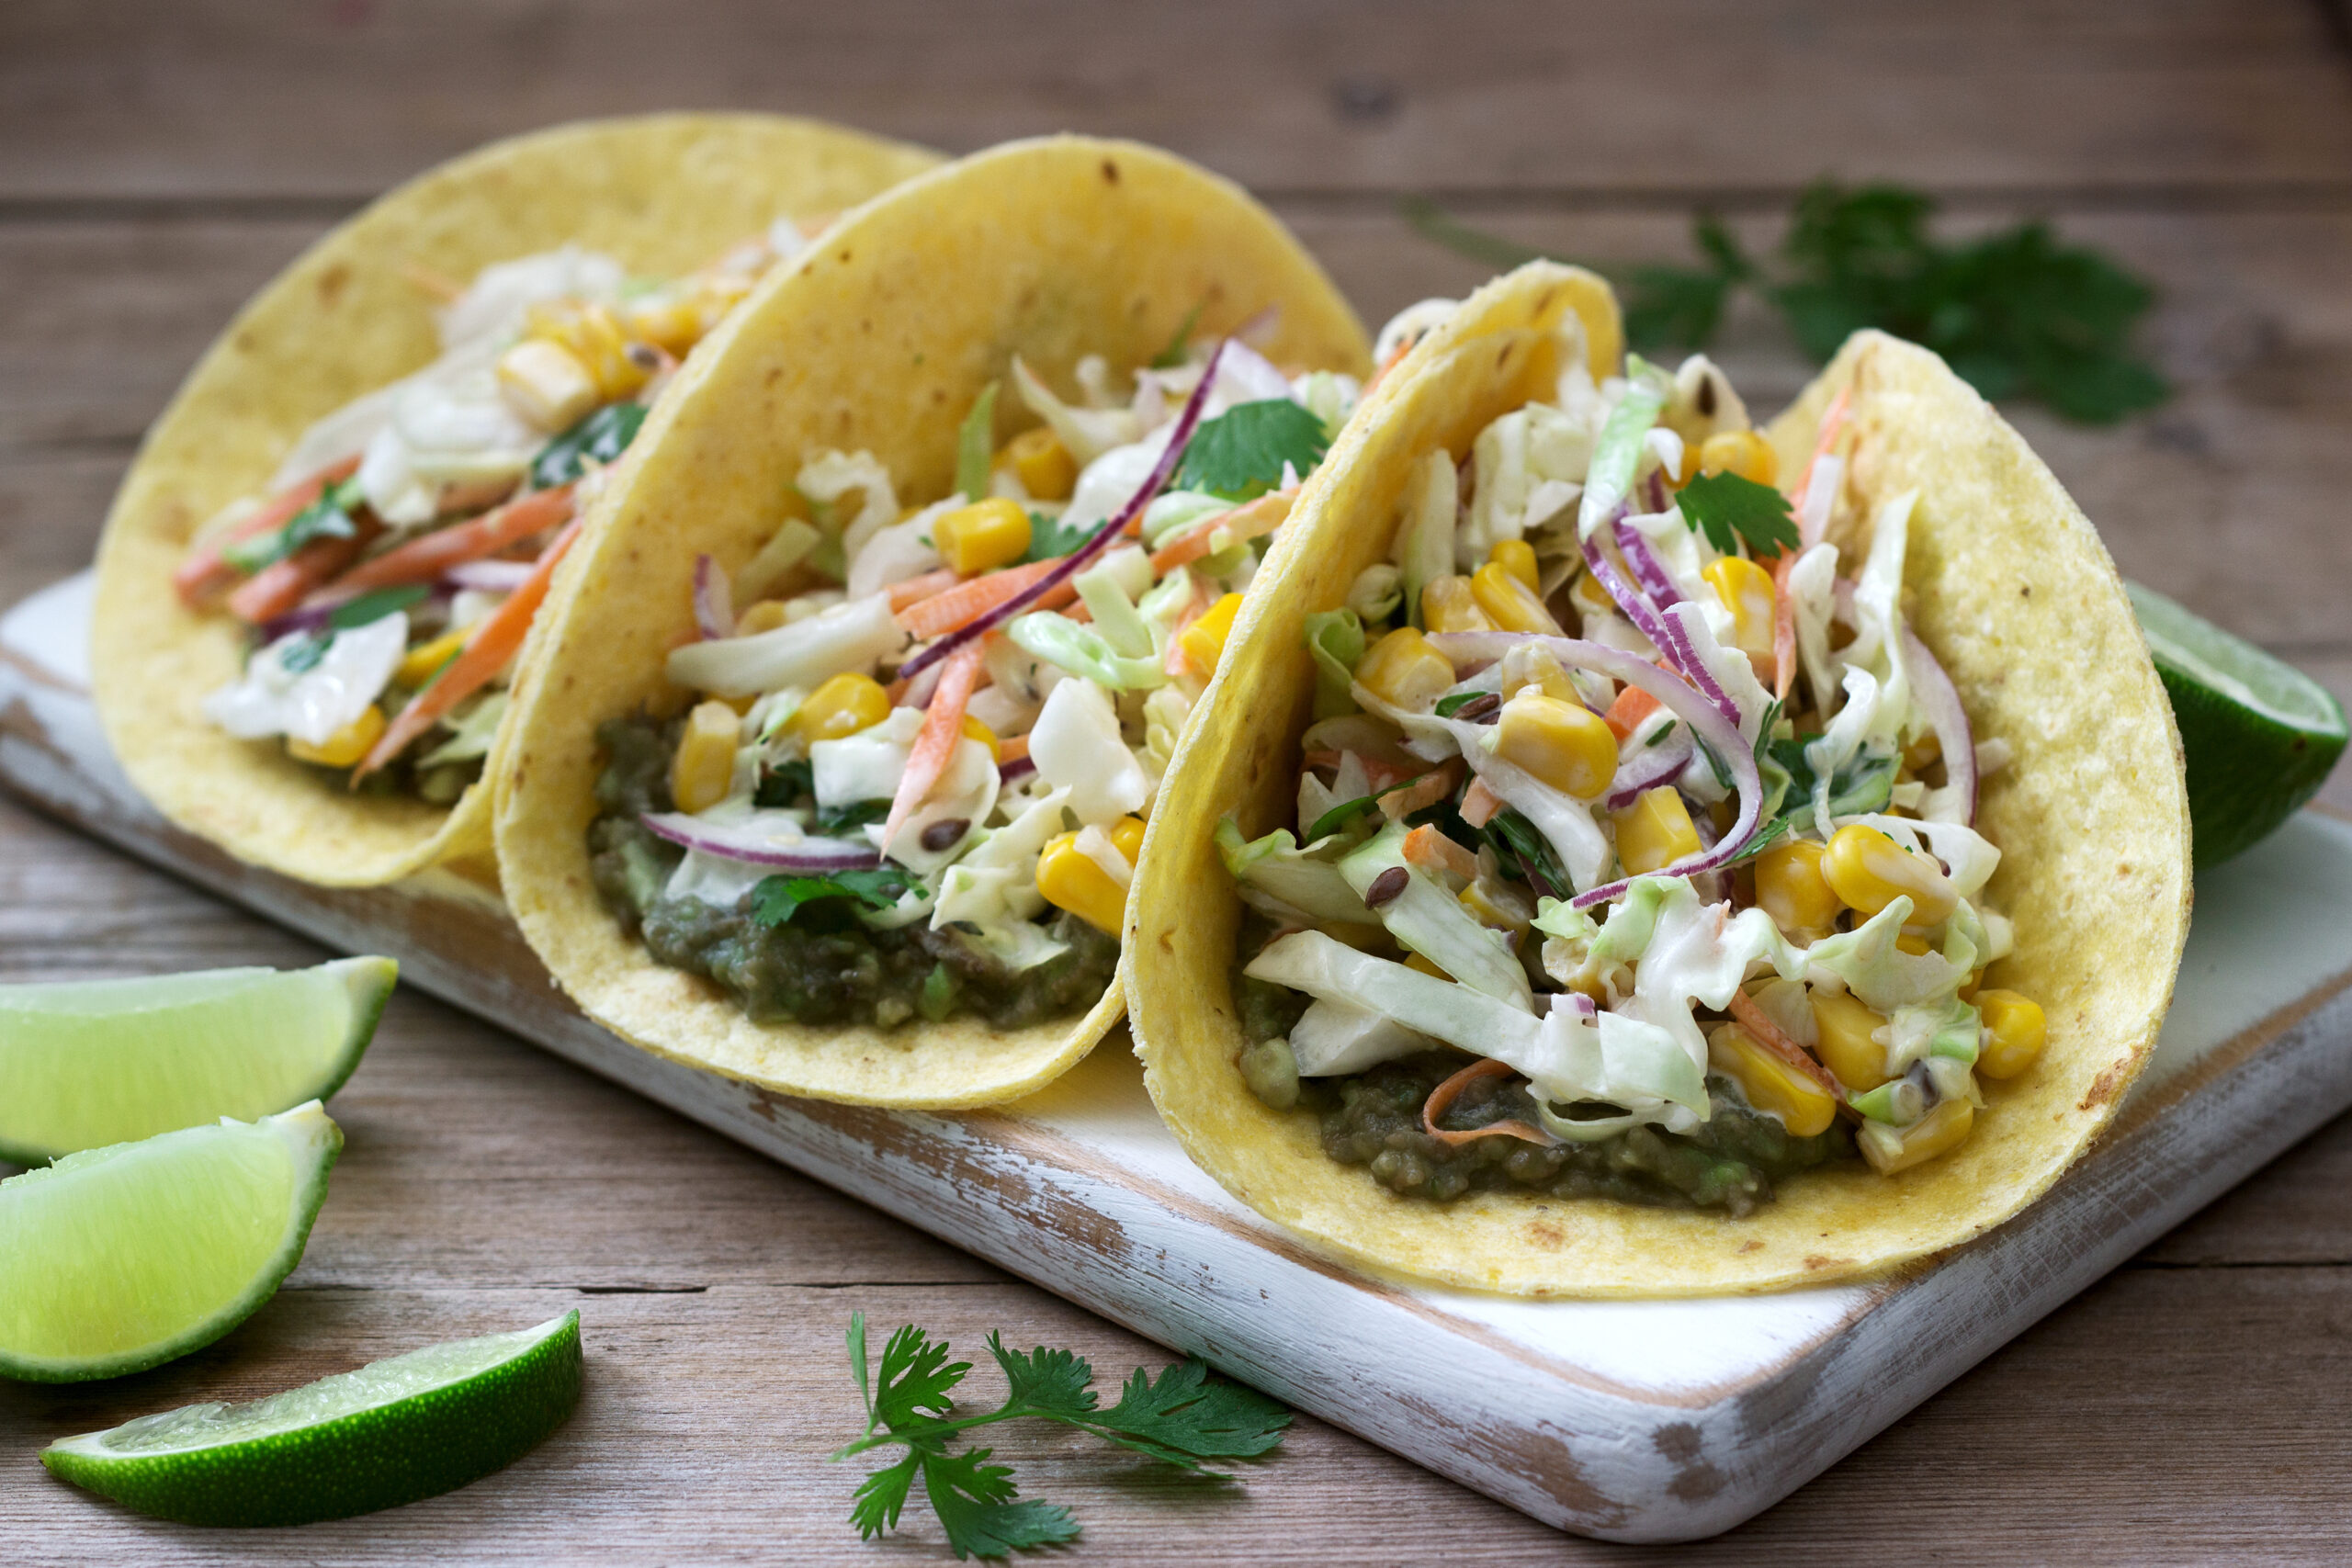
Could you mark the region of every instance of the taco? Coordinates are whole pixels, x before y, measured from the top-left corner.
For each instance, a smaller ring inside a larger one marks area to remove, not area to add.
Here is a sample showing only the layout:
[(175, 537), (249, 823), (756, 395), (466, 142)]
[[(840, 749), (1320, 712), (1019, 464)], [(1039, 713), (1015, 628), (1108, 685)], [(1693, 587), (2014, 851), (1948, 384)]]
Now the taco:
[(245, 307), (157, 421), (118, 496), (100, 547), (93, 642), (94, 691), (109, 740), (135, 784), (171, 819), (247, 861), (315, 884), (376, 885), (489, 846), (490, 792), (479, 782), (503, 728), (508, 672), (591, 492), (693, 346), (779, 256), (797, 252), (831, 216), (940, 161), (933, 153), (812, 122), (751, 115), (682, 115), (580, 123), (475, 151), (391, 192), (318, 243)]
[(1162, 773), (1273, 529), (1354, 403), (1368, 359), (1361, 326), (1305, 250), (1242, 190), (1168, 154), (1128, 143), (1065, 137), (1001, 146), (909, 183), (846, 219), (823, 244), (768, 281), (683, 375), (613, 486), (541, 664), (522, 682), (515, 743), (499, 778), (497, 850), (511, 908), (556, 979), (598, 1021), (648, 1049), (797, 1096), (941, 1108), (1004, 1100), (1046, 1082), (1080, 1058), (1120, 1015), (1117, 931), (1133, 859)]
[(1196, 1162), (1260, 1212), (1362, 1266), (1464, 1286), (1534, 1295), (1669, 1294), (1773, 1288), (1873, 1272), (1978, 1235), (2043, 1191), (2102, 1126), (2154, 1043), (2187, 931), (2189, 827), (2172, 718), (2119, 579), (2091, 527), (2022, 441), (1933, 354), (1872, 331), (1858, 333), (1787, 413), (1760, 432), (1720, 368), (1696, 356), (1672, 373), (1616, 353), (1616, 309), (1589, 275), (1534, 263), (1453, 308), (1375, 389), (1299, 503), (1279, 563), (1242, 616), (1202, 726), (1178, 751), (1136, 884), (1130, 1021), (1154, 1102)]

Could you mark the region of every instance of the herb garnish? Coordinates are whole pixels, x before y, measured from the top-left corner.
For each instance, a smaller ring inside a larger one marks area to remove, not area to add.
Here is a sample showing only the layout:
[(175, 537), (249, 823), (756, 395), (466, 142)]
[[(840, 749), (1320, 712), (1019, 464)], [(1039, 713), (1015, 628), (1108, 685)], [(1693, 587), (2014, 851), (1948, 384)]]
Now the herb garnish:
[(820, 807), (815, 811), (812, 825), (819, 833), (836, 836), (861, 827), (886, 820), (893, 804), (890, 800), (878, 798), (843, 803), (831, 807)]
[(356, 524), (351, 513), (363, 502), (363, 492), (356, 475), (326, 489), (279, 528), (223, 547), (221, 559), (250, 577), (315, 540), (327, 537), (348, 538), (356, 535)]
[(992, 379), (983, 388), (958, 429), (956, 488), (969, 503), (985, 499), (989, 491), (993, 446), (994, 420), (999, 383)]
[(1100, 1409), (1090, 1363), (1067, 1350), (1010, 1351), (992, 1332), (988, 1346), (1010, 1385), (1004, 1404), (982, 1414), (958, 1416), (952, 1393), (970, 1370), (969, 1362), (948, 1362), (951, 1347), (910, 1325), (895, 1331), (882, 1352), (877, 1377), (870, 1383), (864, 1314), (853, 1314), (846, 1344), (867, 1416), (866, 1433), (830, 1456), (834, 1461), (894, 1443), (907, 1448), (904, 1459), (867, 1475), (858, 1487), (850, 1520), (866, 1540), (895, 1528), (918, 1477), (956, 1556), (989, 1558), (1077, 1540), (1080, 1529), (1067, 1508), (1037, 1499), (1018, 1500), (1011, 1466), (988, 1463), (992, 1449), (948, 1452), (948, 1442), (958, 1431), (1031, 1416), (1070, 1426), (1166, 1464), (1222, 1480), (1203, 1460), (1260, 1457), (1277, 1448), (1292, 1416), (1280, 1404), (1248, 1388), (1215, 1378), (1198, 1359), (1168, 1366), (1156, 1382), (1140, 1367), (1128, 1376), (1115, 1406)]
[(1383, 797), (1392, 793), (1402, 791), (1437, 770), (1431, 768), (1367, 795), (1337, 804), (1319, 816), (1307, 830), (1305, 841), (1310, 844), (1342, 829), (1357, 816), (1374, 807)]
[(765, 765), (761, 772), (755, 787), (754, 805), (761, 807), (788, 807), (802, 796), (813, 795), (813, 763), (805, 757)]
[(356, 628), (415, 604), (428, 595), (429, 588), (422, 583), (379, 589), (360, 594), (331, 610), (322, 626), (289, 642), (279, 655), (279, 663), (288, 672), (300, 674), (315, 668), (322, 660), (338, 631)]
[(1068, 556), (1076, 550), (1091, 537), (1094, 529), (1083, 527), (1064, 527), (1055, 519), (1032, 511), (1030, 514), (1032, 527), (1031, 545), (1023, 558), (1024, 562), (1034, 562)]
[(1186, 448), (1172, 486), (1239, 502), (1256, 498), (1281, 484), (1286, 465), (1303, 479), (1318, 463), (1329, 446), (1321, 418), (1301, 405), (1283, 397), (1238, 404), (1200, 424)]
[[(1705, 347), (1736, 288), (1749, 288), (1776, 307), (1808, 355), (1825, 362), (1853, 330), (1874, 325), (1933, 349), (1984, 396), (2034, 398), (2072, 420), (2102, 424), (2160, 403), (2170, 394), (2163, 377), (2129, 349), (2130, 333), (2154, 297), (2147, 283), (2095, 251), (2061, 244), (2046, 222), (2030, 222), (1958, 244), (1938, 242), (1926, 230), (1936, 203), (1923, 193), (1883, 184), (1847, 189), (1825, 179), (1808, 187), (1794, 204), (1777, 267), (1769, 271), (1746, 254), (1719, 218), (1701, 213), (1693, 232), (1705, 265), (1695, 268), (1654, 265), (1617, 270), (1626, 295), (1625, 329), (1635, 346)], [(1513, 265), (1547, 254), (1460, 224), (1423, 199), (1407, 202), (1405, 215), (1423, 235), (1490, 265)]]
[(1677, 492), (1676, 501), (1687, 524), (1703, 534), (1719, 554), (1736, 554), (1738, 541), (1745, 540), (1751, 557), (1768, 558), (1800, 547), (1800, 536), (1792, 519), (1790, 501), (1777, 489), (1726, 471), (1695, 476)]
[(1507, 865), (1516, 861), (1528, 882), (1546, 896), (1567, 898), (1577, 891), (1571, 879), (1560, 863), (1548, 840), (1519, 810), (1506, 806), (1491, 818), (1482, 831)]
[(529, 477), (536, 489), (551, 489), (582, 478), (588, 459), (607, 465), (616, 460), (630, 444), (645, 420), (649, 409), (638, 402), (622, 402), (602, 406), (548, 441), (533, 459)]
[(1435, 716), (1441, 717), (1451, 717), (1456, 711), (1476, 698), (1487, 694), (1476, 691), (1468, 691), (1450, 694), (1438, 699), (1433, 709)]
[(886, 866), (876, 868), (842, 870), (816, 874), (775, 874), (762, 879), (751, 891), (751, 911), (755, 923), (766, 929), (787, 923), (802, 905), (823, 899), (847, 897), (874, 910), (889, 910), (906, 892), (920, 889), (914, 880), (895, 867)]

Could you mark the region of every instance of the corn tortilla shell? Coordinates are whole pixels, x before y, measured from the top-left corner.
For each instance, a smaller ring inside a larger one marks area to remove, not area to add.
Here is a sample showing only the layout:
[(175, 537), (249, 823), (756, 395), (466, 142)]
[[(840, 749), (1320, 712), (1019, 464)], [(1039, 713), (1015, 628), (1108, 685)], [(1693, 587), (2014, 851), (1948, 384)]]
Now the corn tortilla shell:
[[(599, 503), (599, 529), (564, 570), (576, 578), (542, 660), (518, 692), (518, 728), (497, 784), (496, 845), (510, 908), (553, 976), (593, 1017), (649, 1051), (788, 1094), (851, 1103), (945, 1109), (1004, 1101), (1045, 1084), (1081, 1058), (1122, 1014), (1125, 993), (1115, 982), (1084, 1018), (1002, 1032), (970, 1017), (889, 1029), (757, 1024), (704, 979), (657, 964), (597, 900), (584, 844), (603, 761), (594, 733), (603, 720), (636, 711), (674, 712), (688, 697), (663, 678), (667, 650), (694, 634), (689, 598), (695, 558), (708, 553), (730, 574), (783, 523), (799, 465), (820, 448), (872, 451), (910, 505), (952, 489), (958, 423), (987, 383), (1006, 377), (1014, 354), (1067, 393), (1080, 356), (1101, 353), (1115, 367), (1147, 363), (1198, 307), (1197, 334), (1228, 332), (1277, 306), (1262, 351), (1278, 364), (1363, 373), (1369, 358), (1362, 327), (1317, 265), (1272, 216), (1238, 187), (1168, 154), (1129, 143), (1063, 137), (998, 147), (911, 182), (853, 215), (801, 263), (774, 274), (718, 333), (641, 432), (629, 466)], [(1034, 423), (1007, 387), (998, 401), (998, 441)]]
[(277, 741), (238, 741), (199, 713), (202, 696), (237, 678), (245, 658), (244, 628), (225, 614), (196, 614), (181, 604), (169, 581), (194, 532), (228, 502), (263, 488), (303, 431), (319, 417), (428, 363), (439, 353), (429, 297), (412, 279), (416, 267), (467, 281), (486, 265), (573, 243), (613, 255), (635, 276), (671, 276), (697, 267), (777, 217), (836, 213), (941, 162), (937, 154), (816, 122), (762, 115), (684, 114), (582, 122), (481, 148), (400, 186), (320, 240), (242, 310), (151, 430), (116, 499), (100, 547), (92, 652), (95, 695), (109, 741), (135, 784), (168, 818), (248, 862), (316, 885), (376, 886), (489, 846), (491, 791), (479, 782), (449, 808), (405, 795), (354, 795), (335, 778), (290, 759)]
[(2111, 562), (2087, 521), (2018, 435), (1932, 353), (1875, 332), (1859, 333), (1769, 433), (1786, 474), (1799, 471), (1830, 398), (1849, 389), (1854, 430), (1849, 500), (1862, 505), (1918, 485), (1905, 581), (1917, 600), (1912, 624), (1954, 680), (1980, 739), (2006, 739), (2014, 760), (1984, 783), (1978, 825), (2004, 852), (1987, 900), (2014, 918), (2018, 947), (1987, 978), (2040, 1000), (2049, 1016), (2048, 1049), (2025, 1075), (1984, 1087), (1988, 1109), (1956, 1152), (1889, 1179), (1853, 1161), (1781, 1183), (1779, 1201), (1746, 1219), (1503, 1192), (1477, 1192), (1445, 1205), (1399, 1197), (1321, 1152), (1313, 1113), (1272, 1111), (1248, 1091), (1235, 1064), (1242, 1041), (1229, 980), (1241, 908), (1211, 837), (1228, 813), (1252, 836), (1288, 824), (1315, 672), (1300, 644), (1305, 615), (1340, 604), (1358, 570), (1385, 555), (1411, 465), (1441, 442), (1460, 457), (1487, 422), (1549, 390), (1537, 351), (1566, 269), (1536, 263), (1490, 285), (1412, 354), (1360, 412), (1292, 520), (1280, 576), (1254, 599), (1211, 697), (1223, 722), (1194, 728), (1172, 762), (1170, 795), (1150, 828), (1131, 907), (1130, 1021), (1154, 1102), (1194, 1160), (1238, 1197), (1323, 1248), (1374, 1271), (1530, 1296), (1659, 1296), (1776, 1289), (1870, 1275), (1981, 1235), (2045, 1190), (2104, 1125), (2155, 1043), (2186, 935), (2189, 896), (2188, 821), (2177, 738), (2161, 687)]

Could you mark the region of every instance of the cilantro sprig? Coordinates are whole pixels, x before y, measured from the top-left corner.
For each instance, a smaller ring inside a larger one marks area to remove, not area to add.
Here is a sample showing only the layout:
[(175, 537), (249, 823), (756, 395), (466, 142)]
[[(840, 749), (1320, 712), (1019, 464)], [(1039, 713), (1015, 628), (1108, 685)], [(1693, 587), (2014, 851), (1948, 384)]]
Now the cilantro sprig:
[(1034, 562), (1064, 557), (1073, 553), (1091, 538), (1094, 530), (1090, 527), (1078, 526), (1065, 527), (1057, 520), (1042, 513), (1031, 512), (1032, 543), (1023, 558), (1024, 562)]
[[(1886, 184), (1846, 188), (1825, 179), (1798, 197), (1774, 266), (1750, 257), (1718, 217), (1702, 213), (1694, 221), (1694, 242), (1703, 260), (1696, 268), (1657, 264), (1614, 270), (1626, 298), (1625, 328), (1635, 347), (1706, 347), (1736, 292), (1750, 288), (1778, 310), (1807, 355), (1825, 362), (1856, 328), (1877, 326), (1935, 350), (1987, 398), (2029, 398), (2080, 423), (2105, 423), (2164, 402), (2170, 391), (2162, 376), (2131, 351), (2132, 333), (2154, 299), (2146, 282), (2096, 251), (2062, 243), (2046, 222), (2029, 222), (1957, 244), (1938, 241), (1928, 231), (1936, 202), (1923, 193)], [(1405, 215), (1423, 235), (1491, 265), (1514, 265), (1548, 253), (1468, 228), (1425, 201), (1411, 201)]]
[(1280, 485), (1286, 464), (1302, 479), (1315, 468), (1330, 443), (1319, 416), (1284, 397), (1237, 404), (1219, 416), (1202, 422), (1188, 445), (1174, 479), (1174, 488), (1202, 492), (1239, 502), (1256, 498)]
[(1718, 553), (1736, 554), (1737, 541), (1745, 540), (1752, 557), (1767, 558), (1799, 547), (1802, 541), (1792, 517), (1789, 499), (1773, 487), (1726, 471), (1693, 477), (1678, 493), (1677, 502), (1688, 525), (1702, 533)]
[(903, 1458), (867, 1475), (857, 1488), (850, 1519), (866, 1540), (895, 1529), (919, 1480), (956, 1557), (993, 1558), (1077, 1540), (1080, 1527), (1065, 1506), (1019, 1495), (1011, 1466), (990, 1463), (992, 1449), (949, 1450), (957, 1433), (999, 1422), (1031, 1416), (1067, 1425), (1164, 1464), (1221, 1480), (1228, 1477), (1204, 1461), (1260, 1457), (1278, 1448), (1291, 1414), (1274, 1400), (1216, 1377), (1197, 1359), (1168, 1366), (1156, 1380), (1141, 1367), (1130, 1373), (1114, 1405), (1101, 1407), (1090, 1363), (1067, 1349), (1010, 1350), (993, 1332), (988, 1345), (1009, 1386), (1006, 1400), (994, 1410), (962, 1416), (953, 1395), (972, 1365), (949, 1359), (953, 1348), (910, 1324), (895, 1331), (883, 1348), (876, 1376), (869, 1364), (864, 1314), (856, 1313), (847, 1333), (848, 1354), (867, 1416), (865, 1434), (830, 1456), (836, 1461), (894, 1444), (906, 1449)]
[(818, 900), (846, 897), (876, 911), (891, 909), (904, 894), (919, 886), (903, 872), (888, 865), (876, 868), (842, 870), (814, 875), (775, 874), (762, 879), (751, 891), (751, 912), (755, 924), (768, 929), (788, 923), (802, 906)]
[(224, 561), (250, 577), (316, 540), (328, 537), (348, 538), (356, 535), (357, 525), (353, 514), (364, 502), (364, 493), (356, 476), (324, 488), (320, 495), (277, 528), (224, 547), (220, 553)]

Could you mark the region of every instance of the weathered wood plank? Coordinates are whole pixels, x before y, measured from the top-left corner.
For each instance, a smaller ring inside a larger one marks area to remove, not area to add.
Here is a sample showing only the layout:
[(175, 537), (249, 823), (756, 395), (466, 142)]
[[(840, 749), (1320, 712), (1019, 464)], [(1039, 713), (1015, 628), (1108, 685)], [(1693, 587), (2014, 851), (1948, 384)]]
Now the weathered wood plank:
[(1054, 0), (943, 10), (917, 0), (786, 10), (749, 0), (650, 6), (609, 0), (261, 5), (233, 0), (152, 7), (122, 0), (18, 0), (0, 13), (0, 192), (14, 197), (359, 196), (496, 135), (580, 116), (689, 107), (761, 107), (825, 116), (954, 150), (1064, 127), (1138, 136), (1193, 154), (1257, 186), (1684, 191), (1798, 184), (1828, 168), (1962, 188), (2131, 184), (2244, 190), (2314, 183), (2340, 195), (2352, 158), (2341, 71), (2320, 6), (2297, 0), (2175, 0), (2128, 6), (2005, 0), (1918, 8), (1842, 0), (1758, 6), (1606, 0), (1568, 7), (1522, 0), (1266, 6), (1241, 0), (1182, 6), (1109, 8)]

